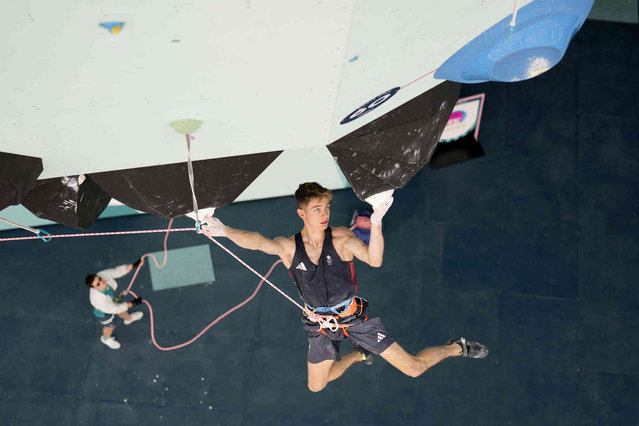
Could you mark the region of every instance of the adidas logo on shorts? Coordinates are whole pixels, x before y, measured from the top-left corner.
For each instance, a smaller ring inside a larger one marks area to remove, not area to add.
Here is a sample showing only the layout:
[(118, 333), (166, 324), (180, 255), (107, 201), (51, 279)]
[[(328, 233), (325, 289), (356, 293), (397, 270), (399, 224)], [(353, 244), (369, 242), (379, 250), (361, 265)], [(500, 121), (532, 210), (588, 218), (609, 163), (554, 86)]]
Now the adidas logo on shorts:
[(386, 336), (383, 334), (378, 332), (377, 335), (377, 343), (381, 342)]

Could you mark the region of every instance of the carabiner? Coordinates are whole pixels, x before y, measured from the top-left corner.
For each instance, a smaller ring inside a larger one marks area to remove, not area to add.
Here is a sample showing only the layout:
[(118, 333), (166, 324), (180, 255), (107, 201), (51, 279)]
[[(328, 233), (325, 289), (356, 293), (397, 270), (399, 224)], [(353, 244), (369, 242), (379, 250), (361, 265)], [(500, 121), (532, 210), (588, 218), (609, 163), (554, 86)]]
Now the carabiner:
[[(52, 238), (48, 232), (40, 229), (38, 229), (38, 231), (36, 235), (42, 240), (45, 242), (49, 242), (51, 239)], [(44, 237), (40, 234), (44, 234), (49, 237)]]

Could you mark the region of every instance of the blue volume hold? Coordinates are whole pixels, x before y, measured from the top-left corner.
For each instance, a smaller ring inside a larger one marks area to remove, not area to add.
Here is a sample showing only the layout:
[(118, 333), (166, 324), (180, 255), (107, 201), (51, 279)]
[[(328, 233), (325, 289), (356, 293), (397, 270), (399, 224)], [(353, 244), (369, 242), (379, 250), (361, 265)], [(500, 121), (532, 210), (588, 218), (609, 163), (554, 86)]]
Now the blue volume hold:
[(117, 21), (113, 21), (111, 22), (105, 22), (99, 23), (100, 26), (106, 29), (110, 32), (114, 34), (119, 34), (125, 24), (124, 22)]
[(465, 83), (480, 83), (488, 81), (508, 82), (526, 80), (541, 74), (556, 65), (562, 58), (571, 40), (581, 27), (592, 7), (594, 0), (535, 0), (518, 11), (515, 27), (510, 26), (511, 14), (464, 46), (441, 65), (434, 75), (435, 78)]

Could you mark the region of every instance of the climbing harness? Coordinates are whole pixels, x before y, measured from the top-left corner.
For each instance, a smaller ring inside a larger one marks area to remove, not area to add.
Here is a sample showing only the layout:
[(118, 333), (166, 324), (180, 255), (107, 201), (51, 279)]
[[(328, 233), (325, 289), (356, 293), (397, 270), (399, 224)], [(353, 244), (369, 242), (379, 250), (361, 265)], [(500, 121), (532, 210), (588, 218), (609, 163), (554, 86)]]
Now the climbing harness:
[(339, 315), (346, 312), (346, 308), (350, 309), (354, 298), (350, 298), (342, 302), (333, 306), (327, 307), (313, 307), (305, 304), (306, 308), (309, 309), (318, 314), (327, 314), (331, 313), (337, 315)]
[[(321, 333), (326, 334), (325, 329), (335, 332), (341, 328), (347, 338), (348, 336), (347, 329), (352, 325), (349, 322), (362, 316), (364, 312), (367, 300), (358, 296), (354, 296), (336, 305), (329, 307), (319, 307), (315, 308), (305, 305), (307, 311), (312, 313), (315, 317), (307, 316), (311, 322), (318, 323), (319, 327), (316, 331)], [(367, 321), (368, 317), (364, 315), (363, 321)]]

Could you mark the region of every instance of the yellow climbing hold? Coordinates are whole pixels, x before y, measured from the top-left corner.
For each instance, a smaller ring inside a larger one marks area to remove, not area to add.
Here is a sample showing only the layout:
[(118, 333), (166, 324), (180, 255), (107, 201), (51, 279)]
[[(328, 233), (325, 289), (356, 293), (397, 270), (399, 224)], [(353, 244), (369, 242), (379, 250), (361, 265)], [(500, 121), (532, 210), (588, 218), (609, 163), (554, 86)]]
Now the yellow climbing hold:
[(197, 131), (201, 124), (203, 120), (189, 119), (181, 119), (170, 122), (170, 124), (176, 132), (181, 133), (179, 134), (189, 135)]
[(120, 21), (116, 22), (107, 22), (99, 23), (100, 26), (107, 29), (108, 30), (113, 34), (119, 34), (125, 24), (124, 22), (118, 22)]

